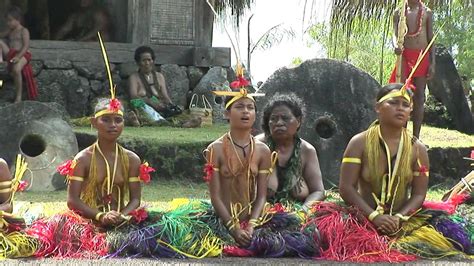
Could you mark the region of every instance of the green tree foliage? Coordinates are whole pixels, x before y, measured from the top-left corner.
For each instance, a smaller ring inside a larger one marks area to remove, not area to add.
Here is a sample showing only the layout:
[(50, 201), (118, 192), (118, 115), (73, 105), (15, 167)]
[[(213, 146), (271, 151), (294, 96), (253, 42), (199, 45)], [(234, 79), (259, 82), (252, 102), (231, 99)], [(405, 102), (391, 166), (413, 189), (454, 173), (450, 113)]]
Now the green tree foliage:
[(338, 39), (337, 43), (331, 40), (331, 33), (327, 24), (320, 23), (313, 26), (309, 32), (311, 39), (322, 45), (325, 52), (328, 58), (346, 61), (365, 71), (378, 80), (382, 84), (387, 82), (394, 66), (395, 58), (391, 45), (391, 41), (383, 34), (387, 29), (383, 27), (374, 27), (373, 31), (362, 33), (359, 35), (348, 36), (343, 34), (342, 31), (336, 33), (332, 32)]
[[(393, 32), (392, 20), (393, 12), (400, 1), (363, 1), (335, 0), (332, 7), (333, 11), (330, 24), (315, 24), (309, 32), (311, 38), (322, 45), (327, 53), (327, 57), (347, 61), (370, 74), (382, 83), (386, 83), (391, 73), (395, 60), (391, 40)], [(429, 7), (433, 8), (435, 16), (435, 22), (434, 31), (436, 31), (445, 23), (435, 43), (448, 47), (453, 56), (460, 75), (466, 75), (470, 81), (474, 76), (474, 70), (472, 66), (474, 62), (474, 0), (436, 0), (427, 2)]]
[(435, 13), (435, 29), (440, 27), (444, 22), (445, 24), (441, 30), (436, 42), (448, 48), (453, 56), (460, 75), (465, 76), (470, 80), (474, 79), (474, 1), (456, 0), (452, 2), (450, 10), (444, 13)]

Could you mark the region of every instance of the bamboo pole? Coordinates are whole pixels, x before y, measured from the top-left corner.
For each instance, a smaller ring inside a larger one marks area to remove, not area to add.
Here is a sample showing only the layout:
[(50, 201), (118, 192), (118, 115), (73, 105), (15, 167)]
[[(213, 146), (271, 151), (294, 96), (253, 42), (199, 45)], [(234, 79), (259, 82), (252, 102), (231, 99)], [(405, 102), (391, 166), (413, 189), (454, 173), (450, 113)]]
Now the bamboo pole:
[[(405, 11), (407, 7), (407, 1), (405, 0), (401, 0), (402, 2), (401, 8), (399, 10), (399, 17), (397, 35), (397, 47), (402, 49), (403, 50), (405, 35), (407, 34), (408, 30), (406, 19)], [(401, 54), (396, 56), (396, 81), (397, 83), (401, 83), (402, 60), (402, 56)]]

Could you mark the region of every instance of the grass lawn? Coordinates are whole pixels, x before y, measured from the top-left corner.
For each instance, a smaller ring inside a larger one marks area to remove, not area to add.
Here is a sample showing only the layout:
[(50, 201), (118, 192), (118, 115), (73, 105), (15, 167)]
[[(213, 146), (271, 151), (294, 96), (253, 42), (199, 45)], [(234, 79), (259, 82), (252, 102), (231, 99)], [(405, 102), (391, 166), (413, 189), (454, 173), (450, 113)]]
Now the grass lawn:
[[(205, 128), (197, 128), (187, 129), (168, 127), (148, 127), (134, 128), (130, 127), (125, 130), (123, 134), (123, 138), (136, 138), (149, 139), (163, 144), (176, 143), (209, 142), (217, 138), (223, 134), (228, 130), (228, 125), (214, 125), (216, 126)], [(188, 180), (155, 180), (148, 185), (143, 186), (142, 197), (144, 203), (153, 206), (162, 206), (175, 198), (191, 198), (208, 199), (207, 185), (203, 182), (198, 183)], [(457, 131), (437, 128), (427, 126), (423, 126), (422, 131), (422, 141), (432, 148), (437, 147), (443, 148), (450, 147), (474, 147), (474, 136), (463, 134)], [(29, 202), (39, 202), (44, 205), (46, 209), (50, 209), (55, 211), (66, 208), (66, 190), (45, 193), (43, 192), (25, 192), (16, 194), (16, 201)], [(432, 200), (440, 200), (447, 188), (438, 186), (430, 188), (427, 199)], [(77, 127), (73, 130), (83, 133), (94, 133), (90, 128), (82, 127)], [(329, 200), (336, 200), (340, 199), (336, 190), (332, 190), (330, 194)], [(410, 124), (407, 128), (412, 128)]]
[[(229, 130), (228, 124), (219, 124), (211, 127), (195, 128), (158, 127), (128, 127), (122, 132), (121, 138), (138, 138), (146, 140), (152, 140), (158, 144), (180, 143), (185, 144), (185, 143), (204, 142), (211, 142), (219, 137)], [(89, 127), (75, 127), (73, 131), (80, 133), (95, 134), (95, 131)]]
[[(172, 143), (210, 142), (216, 139), (229, 130), (228, 124), (219, 124), (211, 127), (195, 128), (186, 129), (173, 127), (127, 127), (122, 134), (122, 138), (137, 138), (149, 140), (153, 140), (154, 142), (167, 144)], [(465, 147), (474, 147), (474, 136), (467, 135), (454, 130), (431, 127), (432, 126), (423, 125), (421, 132), (421, 140), (430, 147), (434, 148), (436, 147), (445, 148), (450, 147), (454, 148)], [(75, 127), (73, 131), (80, 133), (95, 134), (95, 131), (88, 127)], [(412, 126), (410, 121), (407, 129), (411, 130)]]

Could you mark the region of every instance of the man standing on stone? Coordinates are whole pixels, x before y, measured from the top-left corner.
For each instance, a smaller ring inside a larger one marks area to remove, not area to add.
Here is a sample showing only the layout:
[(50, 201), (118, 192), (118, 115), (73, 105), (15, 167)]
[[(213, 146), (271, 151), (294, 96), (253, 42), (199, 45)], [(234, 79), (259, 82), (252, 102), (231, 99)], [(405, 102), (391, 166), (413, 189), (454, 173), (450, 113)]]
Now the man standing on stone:
[[(433, 14), (431, 10), (423, 4), (421, 0), (402, 0), (407, 2), (405, 2), (403, 10), (396, 10), (393, 18), (395, 54), (400, 57), (401, 62), (394, 70), (389, 81), (391, 83), (395, 82), (404, 83), (414, 67), (419, 57), (428, 46), (433, 37)], [(431, 78), (434, 74), (435, 68), (435, 49), (433, 45), (430, 50), (423, 58), (412, 78), (415, 88), (413, 100), (413, 110), (412, 114), (413, 128), (413, 135), (419, 138), (424, 112), (425, 90), (427, 79)], [(398, 35), (400, 27), (406, 27), (407, 31), (404, 37)], [(400, 67), (400, 71), (396, 72), (398, 67)], [(406, 25), (402, 24), (406, 19)]]
[(181, 113), (181, 109), (172, 103), (167, 91), (164, 75), (155, 70), (155, 55), (153, 49), (147, 46), (141, 46), (136, 49), (134, 57), (139, 69), (129, 77), (129, 92), (132, 106), (139, 114), (139, 119), (142, 120), (141, 113), (147, 116), (147, 120), (151, 120), (151, 122), (158, 122), (165, 121), (164, 117), (169, 117)]

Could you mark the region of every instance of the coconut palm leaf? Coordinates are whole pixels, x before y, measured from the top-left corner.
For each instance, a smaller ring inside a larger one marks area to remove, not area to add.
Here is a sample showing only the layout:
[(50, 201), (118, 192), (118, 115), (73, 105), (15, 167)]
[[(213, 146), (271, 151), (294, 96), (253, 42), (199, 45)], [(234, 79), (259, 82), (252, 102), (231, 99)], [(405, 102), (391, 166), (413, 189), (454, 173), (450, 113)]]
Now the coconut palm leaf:
[[(330, 38), (332, 48), (336, 49), (336, 43), (342, 43), (348, 45), (351, 36), (356, 35), (360, 36), (373, 31), (375, 27), (384, 27), (384, 34), (391, 35), (392, 31), (391, 23), (393, 14), (397, 7), (401, 6), (403, 0), (333, 0), (330, 22), (331, 27)], [(449, 13), (453, 2), (461, 2), (462, 5), (469, 6), (469, 2), (474, 0), (425, 0), (425, 4), (435, 12)], [(346, 38), (341, 42), (340, 38)], [(387, 39), (388, 35), (383, 37)]]
[[(238, 28), (240, 24), (240, 21), (244, 14), (246, 10), (251, 8), (251, 6), (256, 0), (214, 0), (214, 5), (216, 12), (224, 16), (220, 16), (225, 19), (225, 18), (230, 19), (231, 22)], [(230, 14), (226, 13), (230, 10)]]

